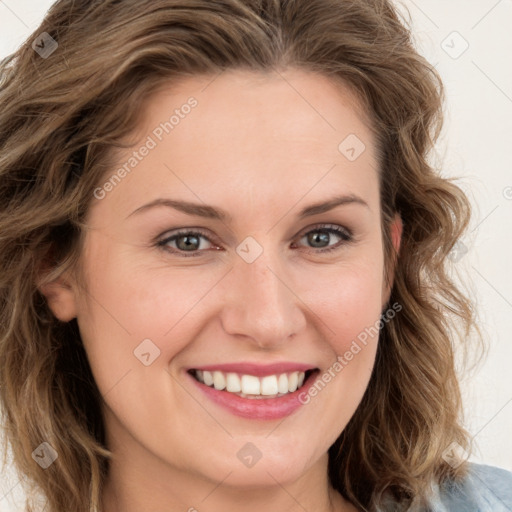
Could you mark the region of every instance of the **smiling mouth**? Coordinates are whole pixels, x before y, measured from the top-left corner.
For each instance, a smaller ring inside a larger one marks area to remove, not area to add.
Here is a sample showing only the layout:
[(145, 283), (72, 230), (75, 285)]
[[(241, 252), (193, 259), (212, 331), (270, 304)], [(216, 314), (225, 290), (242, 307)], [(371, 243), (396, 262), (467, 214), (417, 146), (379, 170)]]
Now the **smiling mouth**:
[(263, 399), (278, 398), (292, 393), (300, 389), (312, 374), (318, 371), (318, 369), (288, 372), (260, 377), (253, 375), (219, 371), (211, 371), (191, 369), (189, 372), (197, 381), (209, 387), (245, 398), (254, 399)]

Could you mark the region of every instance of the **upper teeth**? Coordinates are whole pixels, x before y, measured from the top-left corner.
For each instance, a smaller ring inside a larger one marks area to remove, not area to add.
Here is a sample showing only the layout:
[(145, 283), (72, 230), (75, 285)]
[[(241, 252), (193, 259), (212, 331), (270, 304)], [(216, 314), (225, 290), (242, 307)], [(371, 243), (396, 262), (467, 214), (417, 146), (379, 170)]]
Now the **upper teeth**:
[(251, 375), (234, 373), (226, 373), (219, 371), (208, 371), (196, 370), (195, 375), (198, 380), (203, 383), (218, 390), (225, 390), (229, 392), (245, 395), (258, 395), (263, 396), (280, 395), (295, 391), (302, 386), (306, 373), (297, 371), (289, 373), (259, 377)]

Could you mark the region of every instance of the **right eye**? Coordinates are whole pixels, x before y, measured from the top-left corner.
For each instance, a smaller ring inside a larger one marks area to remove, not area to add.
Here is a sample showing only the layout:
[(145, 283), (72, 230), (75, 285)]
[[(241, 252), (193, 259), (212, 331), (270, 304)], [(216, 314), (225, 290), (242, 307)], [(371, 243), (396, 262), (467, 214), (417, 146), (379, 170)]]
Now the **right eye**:
[(185, 257), (196, 256), (200, 256), (205, 249), (201, 247), (201, 238), (211, 243), (206, 233), (200, 230), (182, 229), (171, 235), (157, 242), (157, 246), (174, 254), (178, 254)]

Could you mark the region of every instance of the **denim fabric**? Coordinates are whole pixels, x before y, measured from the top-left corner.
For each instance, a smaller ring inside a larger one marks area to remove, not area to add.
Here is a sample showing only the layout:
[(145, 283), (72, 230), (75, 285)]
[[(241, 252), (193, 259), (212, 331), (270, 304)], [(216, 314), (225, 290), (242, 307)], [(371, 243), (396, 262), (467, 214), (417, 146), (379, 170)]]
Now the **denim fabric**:
[(470, 464), (470, 472), (465, 480), (459, 484), (449, 483), (440, 488), (436, 488), (434, 497), (430, 502), (429, 512), (512, 512), (512, 473), (508, 471), (495, 467), (484, 465)]

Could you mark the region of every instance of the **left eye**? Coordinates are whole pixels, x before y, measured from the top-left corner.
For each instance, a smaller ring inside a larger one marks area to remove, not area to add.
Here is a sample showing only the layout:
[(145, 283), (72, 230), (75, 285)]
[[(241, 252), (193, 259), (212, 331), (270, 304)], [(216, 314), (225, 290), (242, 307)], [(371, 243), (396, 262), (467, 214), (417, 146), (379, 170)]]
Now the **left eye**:
[(302, 236), (301, 239), (305, 238), (307, 242), (315, 245), (318, 244), (329, 243), (331, 235), (335, 235), (342, 240), (333, 246), (321, 247), (316, 246), (317, 252), (321, 253), (339, 249), (346, 243), (350, 243), (353, 239), (352, 233), (348, 230), (339, 226), (333, 225), (329, 225), (325, 226), (322, 226), (311, 229)]
[[(313, 245), (313, 249), (320, 253), (339, 249), (345, 243), (351, 242), (353, 238), (351, 232), (345, 228), (334, 225), (314, 227), (302, 235), (299, 240), (305, 239), (309, 243)], [(209, 237), (204, 233), (200, 231), (182, 230), (158, 242), (158, 246), (173, 253), (179, 253), (183, 256), (200, 256), (202, 250), (207, 250), (203, 246), (201, 249), (201, 239), (205, 240), (211, 244)], [(328, 245), (333, 234), (342, 240), (333, 246)], [(327, 243), (327, 247), (323, 246)]]

